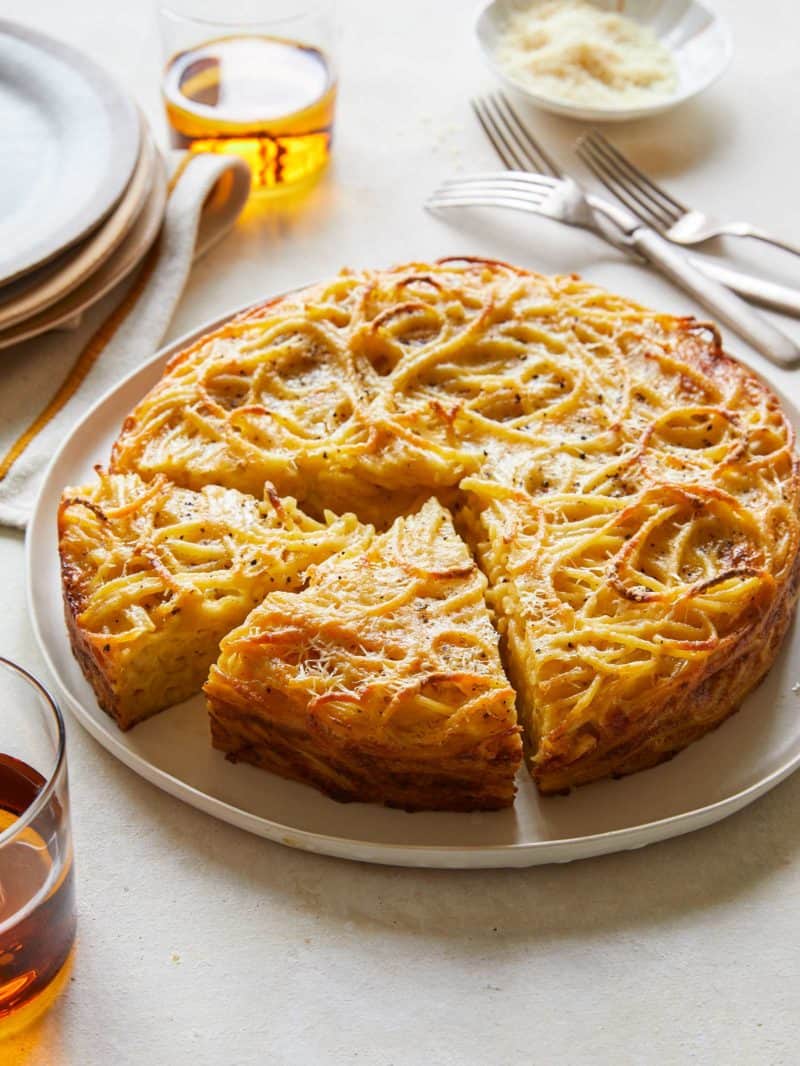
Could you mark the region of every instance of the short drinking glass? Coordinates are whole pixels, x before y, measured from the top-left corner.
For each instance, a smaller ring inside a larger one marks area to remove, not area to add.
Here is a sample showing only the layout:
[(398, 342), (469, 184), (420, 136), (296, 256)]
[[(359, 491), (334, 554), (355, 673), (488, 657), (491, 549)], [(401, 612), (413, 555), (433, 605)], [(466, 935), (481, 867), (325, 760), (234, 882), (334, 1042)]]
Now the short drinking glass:
[(243, 157), (250, 165), (254, 190), (265, 191), (311, 181), (327, 163), (331, 148), (337, 81), (333, 55), (334, 33), (334, 0), (196, 0), (169, 0), (158, 9), (165, 59), (162, 90), (173, 146), (194, 151), (234, 153)]
[(72, 841), (70, 828), (64, 723), (59, 708), (41, 684), (23, 669), (0, 656), (0, 926), (0, 1036), (6, 1035), (47, 1007), (58, 989), (57, 977), (64, 971), (74, 940), (76, 923)]

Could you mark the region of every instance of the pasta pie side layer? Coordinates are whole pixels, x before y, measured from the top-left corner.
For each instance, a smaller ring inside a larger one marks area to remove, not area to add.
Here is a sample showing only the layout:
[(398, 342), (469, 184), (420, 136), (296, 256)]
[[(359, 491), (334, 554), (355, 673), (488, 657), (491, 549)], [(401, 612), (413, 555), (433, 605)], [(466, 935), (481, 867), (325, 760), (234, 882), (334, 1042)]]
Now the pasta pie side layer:
[(224, 642), (206, 685), (214, 746), (285, 776), (310, 781), (335, 798), (382, 802), (407, 809), (498, 809), (512, 803), (522, 750), (511, 689), (501, 667), (495, 632), (485, 606), (486, 579), (453, 528), (449, 513), (433, 498), (417, 512), (397, 519), (386, 534), (371, 531), (312, 571), (304, 591), (271, 593)]
[(74, 649), (103, 706), (124, 727), (198, 690), (219, 653), (206, 685), (214, 744), (234, 756), (315, 785), (334, 796), (419, 808), (489, 809), (511, 803), (519, 740), (511, 692), (497, 657), (497, 637), (515, 696), (529, 769), (546, 794), (654, 765), (718, 725), (770, 668), (793, 612), (798, 590), (800, 480), (792, 430), (771, 390), (724, 352), (714, 326), (650, 311), (571, 276), (549, 278), (498, 263), (460, 259), (353, 273), (252, 309), (173, 358), (162, 379), (129, 416), (97, 485), (64, 493), (59, 528), (68, 623)]

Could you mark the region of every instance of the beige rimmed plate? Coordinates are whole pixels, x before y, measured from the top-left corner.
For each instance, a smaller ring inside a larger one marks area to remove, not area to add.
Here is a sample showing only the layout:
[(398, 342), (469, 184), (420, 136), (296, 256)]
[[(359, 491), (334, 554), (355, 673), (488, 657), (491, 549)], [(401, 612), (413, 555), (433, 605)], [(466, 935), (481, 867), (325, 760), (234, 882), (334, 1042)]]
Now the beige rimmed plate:
[[(540, 798), (525, 771), (520, 772), (516, 806), (504, 812), (463, 814), (402, 812), (361, 804), (339, 804), (308, 787), (242, 764), (234, 766), (210, 746), (205, 711), (200, 697), (168, 710), (123, 734), (101, 710), (71, 653), (62, 611), (56, 529), (57, 508), (62, 488), (92, 479), (94, 463), (107, 463), (111, 445), (128, 413), (160, 376), (169, 357), (233, 315), (227, 315), (174, 342), (109, 392), (75, 427), (46, 472), (26, 537), (28, 598), (34, 629), (60, 698), (82, 725), (108, 750), (138, 774), (179, 799), (250, 832), (290, 846), (349, 859), (397, 865), (452, 868), (519, 867), (571, 860), (638, 847), (707, 826), (737, 811), (777, 784), (800, 765), (800, 696), (792, 690), (800, 680), (800, 628), (794, 625), (767, 680), (748, 698), (739, 713), (670, 762), (619, 781), (601, 781), (563, 797)], [(784, 398), (783, 402), (797, 428), (800, 412)]]
[(66, 295), (47, 308), (0, 332), (0, 350), (70, 322), (93, 305), (130, 274), (147, 253), (157, 237), (163, 220), (167, 195), (167, 182), (162, 158), (156, 152), (152, 185), (145, 199), (145, 204), (120, 244), (98, 268)]
[(0, 288), (0, 331), (30, 318), (35, 314), (48, 308), (78, 287), (103, 265), (119, 246), (130, 231), (141, 213), (157, 179), (157, 151), (149, 133), (143, 127), (142, 150), (132, 178), (121, 200), (108, 219), (84, 241), (50, 263)]
[(140, 127), (135, 105), (100, 67), (78, 51), (39, 32), (13, 22), (0, 19), (0, 204), (0, 283), (4, 283), (48, 261), (89, 233), (112, 211), (130, 181), (140, 149)]

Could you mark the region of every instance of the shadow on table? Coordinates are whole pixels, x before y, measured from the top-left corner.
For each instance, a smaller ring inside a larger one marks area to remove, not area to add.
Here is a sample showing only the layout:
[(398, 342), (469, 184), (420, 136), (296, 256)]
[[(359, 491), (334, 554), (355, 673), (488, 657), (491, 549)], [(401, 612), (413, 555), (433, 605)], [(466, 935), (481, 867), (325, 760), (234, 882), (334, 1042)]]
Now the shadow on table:
[[(736, 112), (719, 95), (697, 98), (671, 111), (658, 115), (603, 127), (602, 132), (631, 159), (656, 179), (666, 181), (700, 166), (729, 143), (737, 120)], [(527, 120), (546, 148), (550, 149), (564, 169), (577, 175), (588, 175), (588, 171), (577, 160), (573, 147), (576, 139), (589, 125), (530, 109), (526, 114)]]
[(710, 828), (642, 849), (568, 864), (513, 870), (459, 871), (409, 869), (358, 864), (292, 850), (246, 834), (167, 797), (120, 767), (117, 784), (129, 803), (163, 832), (164, 845), (188, 853), (199, 868), (211, 865), (223, 868), (229, 877), (269, 903), (319, 916), (325, 920), (391, 929), (395, 933), (422, 934), (429, 938), (467, 935), (474, 937), (513, 934), (515, 940), (560, 940), (666, 924), (687, 913), (721, 907), (747, 895), (778, 876), (795, 861), (800, 845), (800, 773), (794, 776), (751, 806)]

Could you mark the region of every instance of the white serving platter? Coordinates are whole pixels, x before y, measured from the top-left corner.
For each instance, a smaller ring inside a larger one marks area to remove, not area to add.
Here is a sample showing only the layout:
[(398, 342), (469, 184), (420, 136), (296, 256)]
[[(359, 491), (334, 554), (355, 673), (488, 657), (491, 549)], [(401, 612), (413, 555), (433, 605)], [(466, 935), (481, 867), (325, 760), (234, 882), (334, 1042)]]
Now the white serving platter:
[[(285, 845), (348, 859), (396, 865), (453, 868), (520, 867), (572, 860), (635, 848), (705, 827), (739, 810), (777, 784), (800, 765), (800, 661), (800, 627), (793, 626), (772, 671), (739, 712), (714, 732), (666, 764), (619, 781), (598, 782), (564, 797), (540, 798), (524, 770), (520, 775), (516, 806), (505, 812), (463, 814), (402, 812), (361, 804), (339, 804), (312, 789), (246, 765), (232, 765), (211, 746), (201, 697), (167, 710), (125, 734), (100, 709), (72, 654), (63, 618), (56, 531), (57, 506), (64, 485), (79, 485), (92, 477), (94, 463), (106, 463), (112, 442), (129, 410), (159, 378), (169, 357), (243, 307), (175, 341), (113, 389), (78, 423), (53, 460), (45, 476), (27, 534), (27, 578), (30, 609), (36, 636), (54, 679), (58, 698), (100, 743), (135, 772), (177, 798), (241, 828)], [(800, 412), (782, 398), (796, 426), (800, 424)]]
[(99, 66), (69, 46), (18, 24), (0, 18), (0, 283), (6, 282), (50, 260), (94, 229), (113, 209), (131, 179), (140, 149), (140, 121), (134, 104)]

